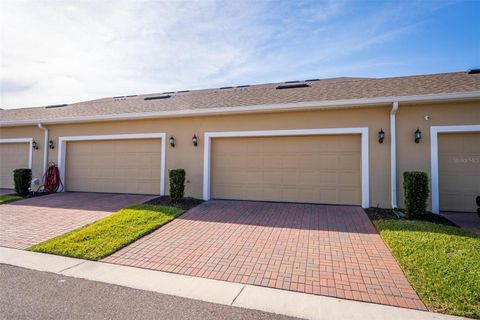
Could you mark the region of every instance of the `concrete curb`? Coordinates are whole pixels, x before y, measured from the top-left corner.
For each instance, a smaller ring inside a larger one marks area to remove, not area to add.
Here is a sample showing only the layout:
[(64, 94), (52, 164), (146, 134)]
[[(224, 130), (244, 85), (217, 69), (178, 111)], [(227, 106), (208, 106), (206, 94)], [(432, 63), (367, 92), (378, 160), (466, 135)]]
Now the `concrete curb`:
[(214, 303), (264, 311), (279, 314), (302, 318), (319, 320), (356, 319), (382, 320), (387, 319), (431, 320), (466, 319), (447, 315), (356, 301), (347, 300), (269, 288), (208, 279), (177, 274), (131, 267), (71, 258), (0, 247), (0, 264), (6, 264), (41, 271), (45, 271), (67, 276), (112, 284)]

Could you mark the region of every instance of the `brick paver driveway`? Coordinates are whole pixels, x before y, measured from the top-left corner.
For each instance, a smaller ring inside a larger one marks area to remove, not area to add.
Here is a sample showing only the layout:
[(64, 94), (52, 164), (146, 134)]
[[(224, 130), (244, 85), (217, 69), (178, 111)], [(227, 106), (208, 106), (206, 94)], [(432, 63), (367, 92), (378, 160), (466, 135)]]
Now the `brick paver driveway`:
[(202, 204), (158, 230), (103, 260), (107, 262), (196, 276), (337, 297), (421, 309), (425, 309), (400, 268), (363, 210), (359, 207), (213, 200)]
[(74, 193), (66, 192), (22, 200), (8, 204), (0, 205), (0, 246), (22, 249), (26, 249), (31, 246), (100, 219), (124, 207), (137, 203), (141, 203), (153, 198), (154, 196), (116, 194), (84, 193)]

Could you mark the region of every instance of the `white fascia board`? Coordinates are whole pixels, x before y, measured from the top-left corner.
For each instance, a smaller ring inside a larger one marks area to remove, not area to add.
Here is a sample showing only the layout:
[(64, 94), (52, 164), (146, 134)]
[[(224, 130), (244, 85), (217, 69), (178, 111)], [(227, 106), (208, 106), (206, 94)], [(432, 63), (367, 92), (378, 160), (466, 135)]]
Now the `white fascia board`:
[(125, 134), (105, 135), (101, 135), (79, 136), (69, 136), (59, 137), (59, 141), (77, 141), (100, 140), (114, 140), (137, 139), (160, 138), (165, 138), (166, 134), (164, 133), (140, 133), (136, 134)]
[(6, 138), (4, 139), (0, 139), (0, 143), (33, 143), (33, 138)]
[(360, 134), (364, 132), (366, 128), (360, 127), (362, 128), (333, 128), (311, 129), (278, 130), (247, 131), (218, 132), (205, 132), (205, 138), (226, 137), (255, 137), (278, 136), (290, 136), (313, 135), (327, 135), (350, 134)]
[(21, 120), (15, 121), (0, 121), (0, 127), (30, 125), (40, 122), (43, 124), (56, 124), (82, 122), (113, 121), (158, 118), (165, 118), (186, 117), (205, 116), (227, 114), (253, 113), (266, 112), (280, 112), (302, 110), (329, 109), (339, 108), (362, 107), (388, 105), (395, 101), (402, 103), (424, 103), (441, 101), (445, 102), (450, 101), (473, 100), (480, 99), (480, 91), (475, 91), (471, 92), (420, 95), (412, 96), (399, 96), (368, 98), (337, 100), (300, 102), (296, 103), (288, 103), (226, 107), (187, 110), (129, 113), (72, 117), (52, 119)]

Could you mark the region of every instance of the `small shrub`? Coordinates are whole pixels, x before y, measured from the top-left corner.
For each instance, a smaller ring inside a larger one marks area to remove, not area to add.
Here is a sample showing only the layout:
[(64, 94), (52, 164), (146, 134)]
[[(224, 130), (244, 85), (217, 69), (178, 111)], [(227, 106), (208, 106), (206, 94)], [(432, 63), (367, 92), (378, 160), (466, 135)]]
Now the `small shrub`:
[(24, 196), (28, 195), (32, 177), (32, 174), (31, 169), (22, 168), (20, 169), (16, 169), (13, 171), (14, 175), (14, 179), (15, 191), (18, 195), (23, 196)]
[(176, 203), (180, 202), (183, 198), (184, 197), (185, 179), (186, 174), (184, 169), (174, 169), (169, 171), (170, 191), (170, 197), (172, 202)]
[(403, 188), (404, 186), (405, 206), (405, 215), (409, 218), (413, 218), (422, 214), (426, 212), (427, 205), (427, 201), (429, 194), (429, 183), (427, 174), (424, 172), (404, 172), (403, 179), (404, 177)]

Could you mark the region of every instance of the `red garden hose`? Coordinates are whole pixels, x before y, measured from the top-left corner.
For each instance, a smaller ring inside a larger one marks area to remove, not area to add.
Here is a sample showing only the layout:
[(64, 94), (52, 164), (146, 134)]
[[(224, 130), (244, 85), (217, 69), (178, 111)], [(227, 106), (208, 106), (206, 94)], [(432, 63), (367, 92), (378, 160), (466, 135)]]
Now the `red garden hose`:
[(64, 187), (60, 177), (60, 173), (58, 167), (52, 162), (50, 162), (48, 168), (43, 177), (43, 192), (49, 193), (53, 193), (58, 191), (62, 191)]

